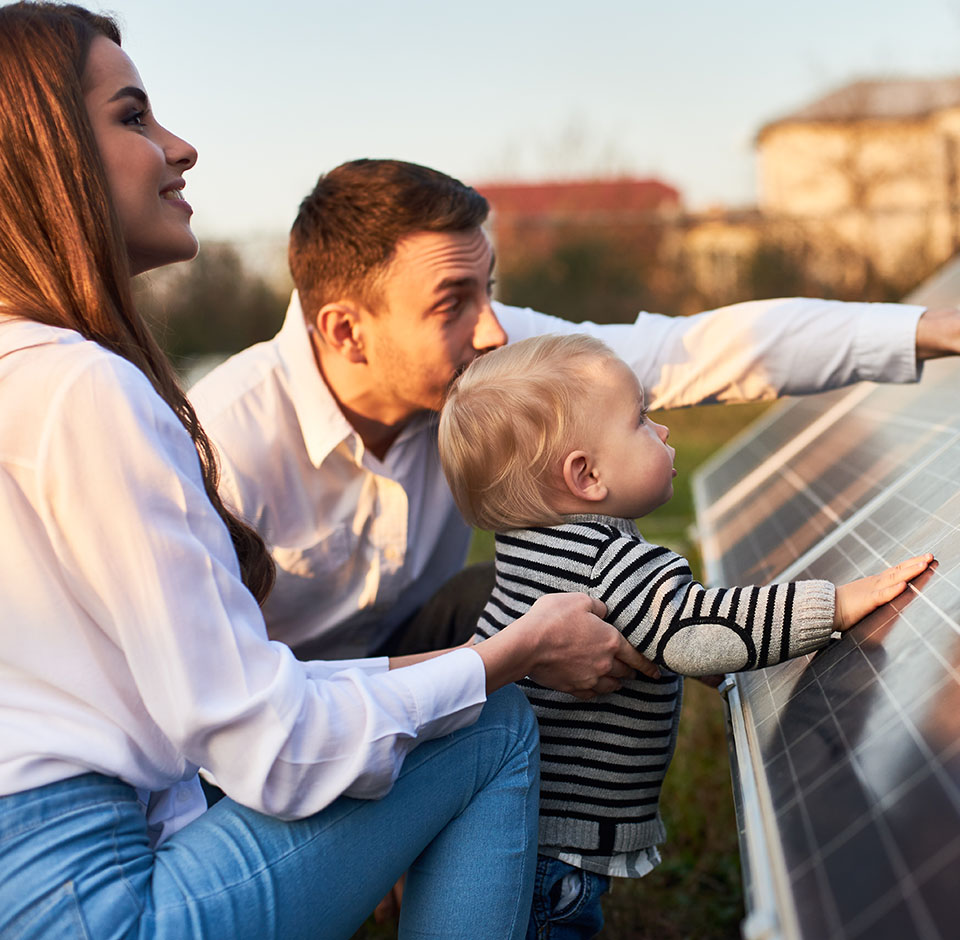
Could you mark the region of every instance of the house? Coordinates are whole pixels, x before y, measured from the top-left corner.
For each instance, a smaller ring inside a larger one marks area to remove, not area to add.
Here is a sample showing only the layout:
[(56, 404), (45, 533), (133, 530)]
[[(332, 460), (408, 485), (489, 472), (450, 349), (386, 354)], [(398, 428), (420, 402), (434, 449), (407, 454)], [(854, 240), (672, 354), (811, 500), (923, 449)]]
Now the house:
[(763, 126), (757, 135), (758, 203), (754, 209), (721, 210), (686, 216), (661, 246), (661, 262), (684, 272), (697, 298), (710, 305), (786, 292), (882, 300), (902, 295), (960, 249), (960, 77), (933, 79), (889, 79), (855, 81)]
[(824, 255), (831, 249), (844, 258), (852, 254), (868, 260), (876, 275), (894, 283), (915, 281), (960, 249), (960, 77), (933, 79), (892, 79), (855, 81), (763, 126), (756, 138), (759, 178), (759, 210), (772, 223), (782, 220), (800, 223), (808, 241), (822, 241)]

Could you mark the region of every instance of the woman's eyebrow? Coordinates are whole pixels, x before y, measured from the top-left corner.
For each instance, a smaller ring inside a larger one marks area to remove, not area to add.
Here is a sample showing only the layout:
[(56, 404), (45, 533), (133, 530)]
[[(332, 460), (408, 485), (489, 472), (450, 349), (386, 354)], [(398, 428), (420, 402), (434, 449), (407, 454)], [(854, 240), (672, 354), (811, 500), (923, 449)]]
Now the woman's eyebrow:
[(117, 91), (109, 100), (110, 103), (125, 97), (132, 97), (145, 106), (148, 102), (148, 96), (142, 89), (136, 86), (125, 86)]

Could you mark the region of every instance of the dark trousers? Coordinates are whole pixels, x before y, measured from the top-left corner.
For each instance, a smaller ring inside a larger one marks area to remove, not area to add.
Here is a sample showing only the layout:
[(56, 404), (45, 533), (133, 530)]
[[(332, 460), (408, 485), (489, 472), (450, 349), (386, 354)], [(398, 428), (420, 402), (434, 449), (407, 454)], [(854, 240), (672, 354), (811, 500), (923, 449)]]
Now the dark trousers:
[(376, 655), (398, 656), (425, 652), (452, 647), (464, 643), (473, 636), (480, 615), (489, 598), (494, 586), (494, 563), (486, 562), (467, 567), (451, 578), (417, 611), (399, 625), (391, 636), (377, 651)]

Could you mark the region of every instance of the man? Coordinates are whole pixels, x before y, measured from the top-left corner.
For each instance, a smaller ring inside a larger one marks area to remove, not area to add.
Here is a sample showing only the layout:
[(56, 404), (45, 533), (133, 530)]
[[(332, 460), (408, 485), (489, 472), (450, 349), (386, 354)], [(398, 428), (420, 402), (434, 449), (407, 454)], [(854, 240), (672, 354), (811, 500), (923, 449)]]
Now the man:
[(507, 342), (546, 332), (588, 331), (605, 340), (638, 374), (653, 408), (811, 392), (861, 380), (914, 381), (922, 359), (960, 352), (960, 313), (886, 304), (855, 304), (801, 299), (749, 302), (687, 319), (641, 313), (634, 325), (574, 324), (490, 300), (493, 251), (481, 228), (489, 207), (478, 193), (442, 173), (400, 161), (362, 160), (342, 165), (324, 176), (302, 204), (290, 236), (290, 263), (296, 289), (280, 334), (231, 358), (195, 386), (192, 396), (202, 423), (222, 452), (224, 499), (263, 534), (278, 564), (277, 584), (264, 609), (270, 635), (289, 644), (301, 658), (334, 658), (403, 653), (452, 645), (469, 637), (493, 579), (489, 573), (467, 578), (426, 608), (427, 603), (464, 564), (470, 533), (454, 505), (439, 465), (434, 418), (450, 380), (476, 356)]

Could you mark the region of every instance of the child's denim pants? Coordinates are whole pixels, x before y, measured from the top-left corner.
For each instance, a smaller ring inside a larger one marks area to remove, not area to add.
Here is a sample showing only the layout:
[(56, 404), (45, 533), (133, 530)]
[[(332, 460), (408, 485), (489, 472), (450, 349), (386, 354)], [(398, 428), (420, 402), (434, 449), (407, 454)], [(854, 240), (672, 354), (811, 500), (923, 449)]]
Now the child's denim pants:
[(595, 936), (604, 925), (600, 898), (609, 890), (610, 878), (577, 868), (551, 857), (538, 854), (534, 885), (533, 902), (526, 940), (586, 940)]

